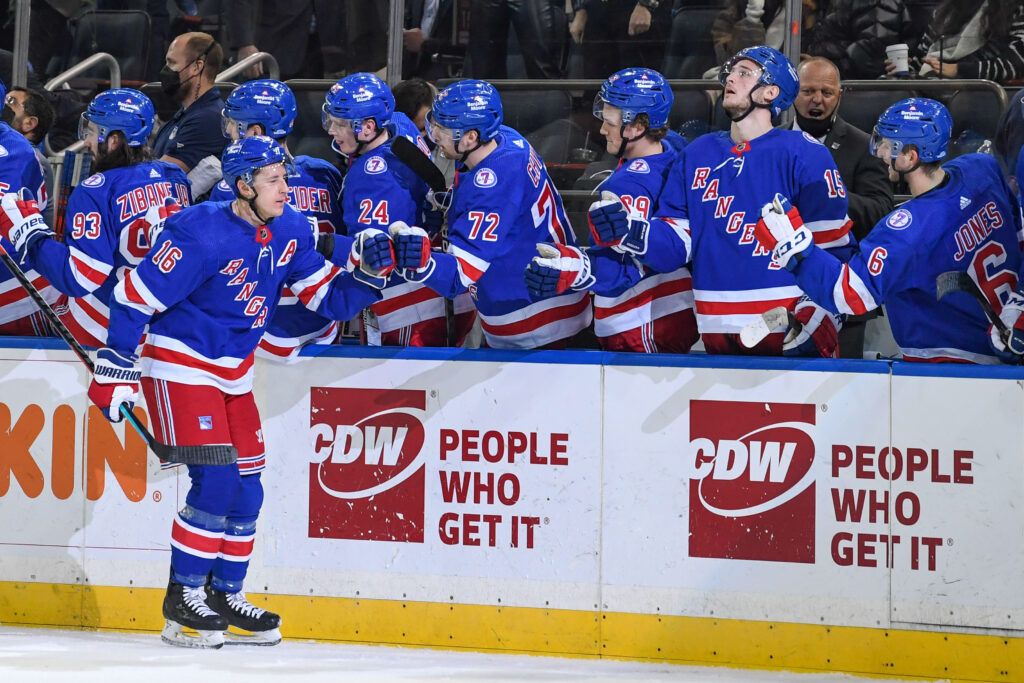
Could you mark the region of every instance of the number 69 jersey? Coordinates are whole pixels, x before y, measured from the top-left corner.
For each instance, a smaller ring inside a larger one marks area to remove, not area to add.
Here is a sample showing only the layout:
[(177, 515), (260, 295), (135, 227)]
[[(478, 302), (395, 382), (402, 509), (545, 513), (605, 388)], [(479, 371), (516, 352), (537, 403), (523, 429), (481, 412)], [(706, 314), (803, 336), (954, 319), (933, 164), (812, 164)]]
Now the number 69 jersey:
[(589, 324), (592, 316), (588, 292), (572, 292), (535, 302), (529, 298), (523, 276), (524, 268), (536, 254), (536, 243), (543, 242), (577, 245), (576, 237), (566, 217), (561, 200), (542, 161), (526, 140), (512, 128), (502, 126), (496, 139), (498, 146), (473, 169), (462, 169), (456, 175), (452, 206), (448, 213), (451, 250), (456, 259), (461, 289), (469, 289), (476, 303), (487, 344), (493, 348), (537, 348), (570, 338)]
[(67, 204), (65, 242), (50, 239), (36, 240), (28, 256), (33, 264), (62, 294), (58, 309), (62, 320), (77, 340), (84, 345), (97, 347), (105, 345), (109, 315), (108, 303), (112, 291), (125, 272), (139, 264), (149, 250), (148, 232), (150, 227), (144, 216), (151, 207), (162, 207), (169, 197), (185, 208), (190, 204), (190, 184), (184, 173), (175, 164), (153, 161), (113, 169), (93, 175), (81, 182), (72, 193)]
[(989, 155), (968, 154), (942, 165), (949, 177), (945, 183), (905, 203), (879, 222), (860, 245), (860, 251), (845, 264), (816, 249), (796, 268), (797, 281), (815, 302), (836, 313), (861, 314), (885, 303), (893, 334), (906, 360), (931, 362), (946, 361), (992, 364), (1000, 362), (988, 343), (989, 323), (977, 301), (964, 292), (952, 292), (936, 300), (936, 277), (947, 271), (967, 272), (998, 314), (1007, 296), (1016, 290), (1021, 261), (1019, 205), (1004, 180), (998, 163)]

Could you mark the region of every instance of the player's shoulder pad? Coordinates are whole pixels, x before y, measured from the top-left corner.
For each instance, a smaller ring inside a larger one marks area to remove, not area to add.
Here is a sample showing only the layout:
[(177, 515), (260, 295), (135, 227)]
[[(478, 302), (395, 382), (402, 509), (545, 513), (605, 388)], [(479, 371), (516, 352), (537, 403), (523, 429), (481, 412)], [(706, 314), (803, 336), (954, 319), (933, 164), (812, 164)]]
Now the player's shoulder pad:
[(306, 171), (315, 176), (315, 172), (340, 176), (341, 172), (332, 164), (327, 160), (306, 155), (301, 155), (293, 158), (296, 167), (301, 171)]
[(270, 224), (271, 231), (276, 235), (280, 234), (283, 237), (293, 238), (297, 232), (301, 237), (310, 237), (312, 240), (312, 233), (310, 219), (304, 214), (295, 209), (290, 203), (286, 203), (282, 215), (273, 220)]
[(663, 146), (666, 151), (670, 151), (677, 154), (687, 147), (689, 143), (683, 136), (676, 132), (669, 130), (662, 142)]

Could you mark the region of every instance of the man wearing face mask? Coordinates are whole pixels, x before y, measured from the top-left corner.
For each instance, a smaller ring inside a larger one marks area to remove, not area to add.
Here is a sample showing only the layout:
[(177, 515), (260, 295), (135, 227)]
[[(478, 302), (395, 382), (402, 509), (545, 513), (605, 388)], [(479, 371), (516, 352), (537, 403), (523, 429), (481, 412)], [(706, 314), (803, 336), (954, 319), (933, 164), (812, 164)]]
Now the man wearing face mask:
[[(800, 83), (800, 89), (794, 102), (795, 116), (793, 130), (802, 130), (821, 141), (828, 149), (839, 171), (847, 192), (848, 214), (853, 223), (852, 230), (858, 241), (863, 240), (875, 225), (893, 209), (893, 191), (884, 162), (870, 154), (868, 134), (845, 121), (837, 114), (842, 92), (839, 70), (834, 63), (824, 57), (814, 57), (801, 63), (797, 70)], [(848, 317), (839, 335), (839, 356), (846, 358), (861, 358), (863, 354), (864, 335), (866, 320), (877, 316), (878, 312), (874, 311), (863, 316)]]
[(182, 34), (173, 40), (167, 50), (165, 67), (159, 72), (162, 90), (180, 104), (180, 109), (163, 125), (158, 134), (153, 149), (160, 160), (175, 164), (188, 174), (194, 196), (200, 197), (222, 179), (219, 157), (228, 141), (221, 133), (220, 125), (222, 102), (214, 83), (222, 61), (222, 48), (208, 33), (193, 32)]

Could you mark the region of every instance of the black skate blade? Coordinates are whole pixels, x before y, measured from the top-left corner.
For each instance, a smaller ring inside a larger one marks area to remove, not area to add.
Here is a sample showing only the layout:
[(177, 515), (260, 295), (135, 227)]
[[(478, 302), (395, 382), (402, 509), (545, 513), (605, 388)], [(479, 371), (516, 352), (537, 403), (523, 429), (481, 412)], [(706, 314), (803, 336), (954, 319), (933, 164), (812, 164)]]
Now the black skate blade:
[(273, 646), (279, 644), (282, 639), (280, 630), (276, 628), (260, 632), (251, 632), (239, 630), (234, 627), (231, 627), (223, 633), (226, 644), (234, 646), (238, 645), (243, 646)]
[(224, 632), (218, 631), (199, 631), (184, 627), (176, 622), (167, 619), (160, 638), (163, 642), (173, 646), (180, 647), (203, 649), (220, 649), (225, 643)]

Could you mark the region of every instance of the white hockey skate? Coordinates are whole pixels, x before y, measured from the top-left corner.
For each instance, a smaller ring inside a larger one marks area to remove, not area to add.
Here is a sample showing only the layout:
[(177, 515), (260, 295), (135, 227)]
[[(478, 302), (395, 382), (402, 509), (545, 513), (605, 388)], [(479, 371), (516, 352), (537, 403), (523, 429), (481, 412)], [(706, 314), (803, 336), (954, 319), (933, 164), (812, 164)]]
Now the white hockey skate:
[(207, 590), (209, 595), (208, 602), (209, 606), (225, 617), (232, 630), (228, 630), (224, 632), (225, 641), (230, 645), (244, 645), (271, 646), (280, 643), (282, 638), (279, 628), (281, 619), (279, 615), (251, 604), (243, 591), (228, 593), (209, 586)]
[(228, 620), (213, 610), (207, 605), (204, 587), (189, 587), (170, 580), (163, 605), (163, 615), (167, 621), (160, 637), (164, 642), (174, 646), (213, 649), (222, 647), (225, 641), (224, 632), (228, 626)]

